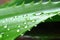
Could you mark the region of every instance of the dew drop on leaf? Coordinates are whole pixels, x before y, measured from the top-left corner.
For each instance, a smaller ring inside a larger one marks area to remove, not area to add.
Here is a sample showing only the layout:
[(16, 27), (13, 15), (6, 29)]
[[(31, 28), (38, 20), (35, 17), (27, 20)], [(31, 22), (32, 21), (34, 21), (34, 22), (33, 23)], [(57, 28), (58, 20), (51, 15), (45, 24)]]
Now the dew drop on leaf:
[(9, 36), (8, 34), (7, 36)]
[(8, 21), (8, 19), (5, 20)]
[(0, 34), (5, 34), (3, 32)]
[(2, 38), (2, 34), (0, 34), (0, 38)]
[(5, 21), (1, 22), (4, 23), (5, 23)]
[(17, 16), (13, 17), (16, 18), (17, 18)]
[(26, 24), (26, 22), (23, 23)]
[(11, 29), (8, 28), (7, 30), (9, 31)]
[(20, 27), (20, 25), (17, 26)]
[(30, 31), (30, 29), (27, 30)]
[(46, 21), (41, 21), (44, 22)]
[(29, 16), (25, 14), (23, 17)]
[(41, 13), (35, 13), (37, 14), (32, 14), (35, 16), (40, 16)]
[(26, 24), (25, 28), (29, 27), (27, 26)]
[(26, 20), (30, 20), (30, 18), (26, 18)]
[(35, 22), (35, 20), (32, 20), (32, 22)]
[(17, 32), (21, 31), (19, 30), (18, 28)]
[(39, 16), (40, 16), (41, 13), (38, 13), (34, 15)]
[(7, 28), (7, 25), (5, 25), (4, 28)]
[(33, 25), (36, 27), (37, 27), (37, 25)]
[(21, 34), (22, 37), (24, 34)]

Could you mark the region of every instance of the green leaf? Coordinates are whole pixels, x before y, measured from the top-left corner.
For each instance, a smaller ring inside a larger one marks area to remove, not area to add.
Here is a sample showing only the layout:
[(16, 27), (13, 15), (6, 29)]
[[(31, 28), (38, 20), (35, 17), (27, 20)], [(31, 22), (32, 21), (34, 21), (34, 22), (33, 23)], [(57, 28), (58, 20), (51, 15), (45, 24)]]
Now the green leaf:
[(24, 4), (24, 3), (18, 6), (14, 6), (3, 8), (0, 9), (0, 40), (14, 40), (17, 36), (21, 35), (22, 36), (26, 31), (30, 31), (31, 28), (42, 22), (46, 22), (44, 21), (47, 20), (47, 19), (60, 14), (60, 2), (47, 2), (39, 3), (41, 2), (34, 3), (32, 2), (28, 4)]

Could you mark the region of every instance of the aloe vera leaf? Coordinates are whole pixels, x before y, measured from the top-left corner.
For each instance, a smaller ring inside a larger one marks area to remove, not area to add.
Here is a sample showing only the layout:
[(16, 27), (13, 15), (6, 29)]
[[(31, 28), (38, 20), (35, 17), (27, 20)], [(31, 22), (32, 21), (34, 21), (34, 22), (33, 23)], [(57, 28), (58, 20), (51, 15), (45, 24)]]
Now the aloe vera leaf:
[[(38, 23), (43, 22), (45, 21), (43, 20), (45, 20), (59, 14), (58, 12), (60, 12), (60, 7), (59, 9), (60, 5), (59, 6), (60, 2), (59, 2), (56, 4), (52, 2), (53, 3), (45, 3), (47, 4), (43, 3), (42, 4), (38, 2), (39, 3), (34, 4), (36, 3), (25, 4), (18, 6), (13, 7), (12, 5), (12, 7), (4, 8), (0, 9), (0, 39), (3, 40), (15, 40), (13, 39), (20, 35), (22, 35), (27, 31), (29, 30), (29, 32), (32, 27), (37, 25)], [(21, 11), (20, 12), (20, 10), (21, 10)]]

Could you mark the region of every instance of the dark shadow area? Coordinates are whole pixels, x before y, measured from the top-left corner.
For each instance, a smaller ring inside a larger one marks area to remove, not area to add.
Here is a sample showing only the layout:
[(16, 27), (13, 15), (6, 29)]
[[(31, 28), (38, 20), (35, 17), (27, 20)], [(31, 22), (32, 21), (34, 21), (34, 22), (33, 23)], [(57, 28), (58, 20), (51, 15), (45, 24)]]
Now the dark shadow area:
[(41, 23), (36, 26), (38, 27), (31, 28), (33, 29), (29, 32), (26, 32), (26, 34), (29, 34), (27, 35), (32, 34), (39, 34), (37, 35), (42, 34), (60, 34), (60, 22), (47, 22), (45, 23)]
[[(53, 20), (47, 19), (50, 21), (47, 22), (38, 24), (37, 27), (32, 28), (31, 31), (27, 31), (24, 36), (20, 37), (20, 36), (15, 39), (18, 40), (60, 40), (60, 22), (50, 22), (51, 21), (56, 21), (57, 18), (58, 20), (59, 21), (60, 21), (58, 17), (57, 15), (56, 18), (55, 16)], [(27, 1), (29, 0), (25, 0), (25, 3), (29, 3), (33, 1), (31, 0)], [(41, 38), (34, 38), (34, 36), (39, 36)], [(60, 0), (52, 0), (53, 2), (60, 1)], [(38, 2), (40, 0), (34, 0), (34, 2)], [(49, 0), (43, 0), (45, 2)], [(27, 38), (26, 36), (27, 34)]]
[[(48, 40), (58, 40), (59, 39), (60, 40), (60, 22), (45, 22), (45, 23), (41, 23), (37, 25), (38, 26), (31, 29), (31, 31), (28, 31), (24, 34), (29, 36), (39, 36), (44, 38), (44, 37), (47, 37)], [(25, 40), (25, 38), (27, 38), (26, 40), (27, 40), (27, 39), (30, 40), (31, 39), (31, 40), (37, 40), (36, 38), (29, 37), (30, 39), (28, 39), (28, 37), (25, 37), (23, 36), (23, 38)], [(21, 40), (22, 37), (18, 37), (16, 40), (18, 39)], [(38, 40), (39, 40), (39, 39)]]
[(33, 31), (31, 33), (35, 32), (33, 33), (35, 33), (48, 34), (60, 34), (60, 22), (45, 22), (47, 23), (42, 23), (37, 25), (37, 27), (32, 29), (31, 31)]

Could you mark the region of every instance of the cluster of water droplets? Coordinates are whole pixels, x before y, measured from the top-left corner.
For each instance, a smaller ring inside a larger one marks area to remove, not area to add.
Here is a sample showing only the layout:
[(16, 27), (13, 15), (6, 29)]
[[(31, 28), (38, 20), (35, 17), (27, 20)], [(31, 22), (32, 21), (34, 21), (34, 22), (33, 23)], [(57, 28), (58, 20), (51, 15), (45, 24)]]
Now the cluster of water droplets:
[[(17, 33), (21, 32), (21, 28), (23, 31), (25, 29), (29, 31), (31, 30), (28, 28), (32, 27), (30, 25), (34, 26), (34, 24), (36, 28), (37, 24), (36, 26), (36, 21), (39, 17), (40, 18), (41, 13), (37, 13), (35, 14), (29, 14), (25, 15), (21, 16), (23, 15), (19, 16), (16, 16), (9, 18), (6, 19), (3, 23), (7, 22), (7, 24), (5, 24), (3, 28), (9, 31), (11, 30), (9, 24), (10, 23), (11, 24), (17, 22), (18, 26), (15, 27), (18, 27), (16, 30)], [(1, 35), (0, 35), (1, 38), (3, 36)], [(6, 20), (10, 20), (10, 22), (8, 21)], [(13, 27), (14, 29), (14, 24)], [(8, 36), (10, 35), (5, 35)], [(22, 33), (21, 35), (23, 35)], [(19, 25), (19, 23), (20, 23), (20, 24)], [(22, 25), (21, 26), (21, 24), (22, 24)], [(24, 26), (24, 27), (23, 28), (23, 26)], [(7, 33), (8, 33), (8, 32), (7, 31)]]
[(0, 38), (2, 38), (2, 34), (0, 34)]

